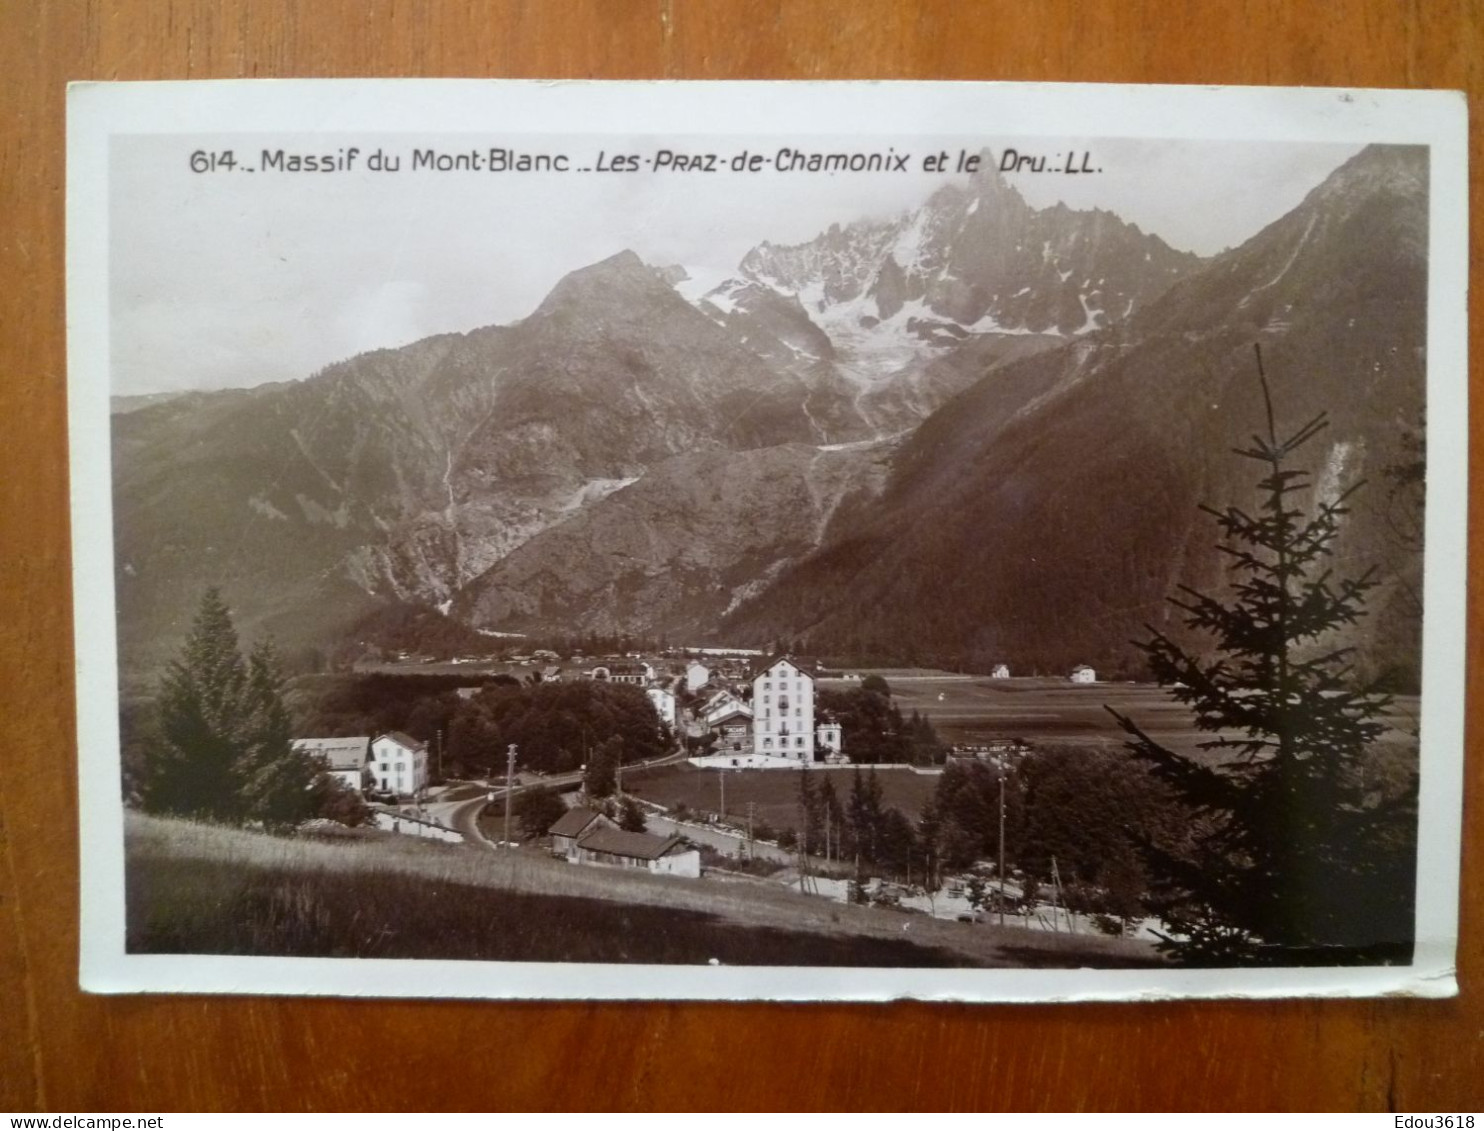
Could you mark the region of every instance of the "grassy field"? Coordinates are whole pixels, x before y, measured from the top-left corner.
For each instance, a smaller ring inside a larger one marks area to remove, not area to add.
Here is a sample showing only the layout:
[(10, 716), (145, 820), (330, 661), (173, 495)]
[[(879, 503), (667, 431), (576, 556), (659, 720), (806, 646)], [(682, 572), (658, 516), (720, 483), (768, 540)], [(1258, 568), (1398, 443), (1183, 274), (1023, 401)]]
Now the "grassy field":
[[(1031, 742), (1086, 743), (1121, 742), (1125, 737), (1105, 707), (1109, 706), (1133, 718), (1152, 737), (1179, 753), (1194, 753), (1197, 743), (1208, 736), (1196, 731), (1186, 710), (1157, 685), (1126, 683), (1074, 684), (1063, 678), (1032, 677), (997, 680), (912, 670), (881, 672), (889, 681), (894, 700), (905, 715), (916, 709), (929, 716), (943, 741), (970, 744), (1018, 738)], [(1391, 714), (1392, 732), (1385, 741), (1405, 741), (1419, 709), (1416, 697), (1398, 697)], [(859, 686), (835, 681), (821, 681), (824, 688)]]
[[(756, 817), (779, 829), (799, 827), (800, 771), (774, 770), (725, 770), (727, 813), (735, 820), (746, 816), (748, 803), (754, 804)], [(625, 789), (644, 799), (670, 807), (681, 803), (696, 811), (719, 813), (721, 786), (717, 769), (700, 769), (685, 763), (649, 771), (641, 771), (625, 775)], [(915, 818), (932, 796), (939, 779), (937, 775), (920, 774), (904, 769), (881, 769), (876, 771), (882, 790), (884, 804)], [(815, 768), (809, 772), (816, 787), (827, 775), (843, 805), (847, 802), (852, 785), (855, 767)]]
[(956, 923), (892, 911), (836, 904), (761, 881), (674, 878), (565, 864), (535, 851), (502, 853), (375, 834), (325, 840), (282, 838), (129, 813), (126, 827), (127, 947), (129, 952), (612, 962), (776, 964), (883, 966), (1129, 967), (1157, 963), (1144, 943), (1090, 936), (1042, 936), (1039, 932)]

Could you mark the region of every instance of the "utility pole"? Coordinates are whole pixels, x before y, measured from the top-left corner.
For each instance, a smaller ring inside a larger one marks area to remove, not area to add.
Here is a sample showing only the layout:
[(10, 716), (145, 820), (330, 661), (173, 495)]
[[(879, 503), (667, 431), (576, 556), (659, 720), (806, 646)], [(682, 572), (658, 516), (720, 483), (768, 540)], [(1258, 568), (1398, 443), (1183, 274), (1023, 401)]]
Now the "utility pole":
[(516, 744), (509, 744), (507, 751), (507, 764), (503, 844), (508, 848), (510, 841), (510, 829), (513, 783), (513, 773), (517, 755), (517, 748)]
[(723, 820), (726, 816), (725, 781), (725, 770), (718, 769), (718, 774), (720, 786), (720, 815)]
[(997, 872), (999, 881), (999, 900), (998, 921), (1000, 926), (1004, 926), (1005, 888), (1005, 776), (1003, 763), (1001, 764), (999, 779), (999, 816)]
[(755, 852), (754, 831), (753, 831), (755, 811), (755, 801), (748, 801), (747, 806), (748, 854), (749, 858), (754, 858)]
[(1058, 909), (1061, 902), (1061, 888), (1058, 867), (1054, 854), (1051, 858), (1051, 874), (1053, 895), (1052, 906), (1052, 917), (1053, 933), (1059, 933), (1059, 913)]

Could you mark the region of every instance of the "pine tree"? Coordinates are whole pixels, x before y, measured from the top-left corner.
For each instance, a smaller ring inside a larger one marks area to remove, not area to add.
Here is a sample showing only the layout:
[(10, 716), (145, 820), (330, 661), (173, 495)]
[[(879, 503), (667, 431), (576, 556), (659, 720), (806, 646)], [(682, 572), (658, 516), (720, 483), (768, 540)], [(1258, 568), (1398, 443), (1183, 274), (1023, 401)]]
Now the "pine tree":
[(248, 681), (231, 615), (215, 587), (206, 591), (180, 658), (170, 663), (160, 689), (160, 744), (149, 761), (143, 792), (144, 807), (153, 811), (230, 821), (240, 821), (244, 807), (237, 788), (237, 764), (242, 751), (242, 721)]
[(1375, 577), (1337, 578), (1327, 564), (1356, 488), (1305, 511), (1299, 499), (1313, 490), (1308, 473), (1289, 467), (1290, 456), (1328, 427), (1323, 413), (1280, 440), (1260, 352), (1256, 355), (1268, 430), (1236, 453), (1263, 465), (1258, 512), (1202, 507), (1216, 521), (1234, 581), (1227, 601), (1184, 587), (1174, 602), (1184, 613), (1185, 624), (1209, 640), (1209, 659), (1200, 658), (1155, 629), (1141, 646), (1158, 681), (1192, 711), (1198, 729), (1215, 736), (1199, 745), (1226, 758), (1213, 765), (1178, 755), (1154, 741), (1130, 719), (1113, 711), (1137, 755), (1148, 760), (1193, 812), (1185, 845), (1150, 847), (1151, 862), (1161, 882), (1158, 908), (1173, 933), (1166, 947), (1186, 963), (1215, 964), (1262, 960), (1335, 962), (1410, 943), (1412, 885), (1407, 833), (1396, 824), (1405, 806), (1367, 799), (1363, 787), (1364, 759), (1384, 728), (1381, 718), (1391, 699), (1373, 686), (1356, 686), (1350, 666), (1352, 649), (1332, 646), (1332, 634), (1360, 622)]
[(625, 795), (619, 803), (617, 808), (616, 819), (620, 829), (632, 832), (647, 832), (647, 819), (643, 808), (632, 797)]
[(604, 798), (612, 795), (616, 787), (617, 772), (621, 761), (622, 741), (616, 735), (602, 742), (593, 752), (586, 765), (583, 782), (585, 791), (590, 798)]
[(812, 778), (813, 771), (802, 768), (799, 772), (800, 791), (799, 796), (800, 838), (803, 850), (807, 853), (816, 853), (822, 850), (823, 841), (824, 811), (821, 797)]
[(842, 841), (845, 822), (843, 809), (830, 776), (825, 774), (816, 794), (818, 807), (824, 827), (823, 831), (824, 835), (823, 843), (826, 859), (839, 859), (842, 854)]
[(863, 860), (874, 863), (879, 857), (883, 824), (882, 789), (873, 766), (864, 778), (857, 767), (854, 773), (846, 818), (851, 850), (858, 854)]
[(361, 809), (354, 798), (339, 798), (324, 770), (292, 749), (292, 721), (284, 700), (284, 680), (278, 659), (270, 644), (261, 644), (245, 662), (230, 612), (215, 588), (206, 591), (181, 656), (170, 664), (160, 686), (159, 740), (147, 762), (142, 801), (149, 810), (232, 823), (259, 822), (273, 831), (292, 827), (326, 807), (334, 808), (339, 819), (356, 820)]
[(328, 769), (300, 755), (292, 747), (292, 721), (284, 701), (284, 687), (280, 664), (272, 645), (265, 642), (254, 649), (247, 662), (247, 683), (240, 729), (242, 748), (235, 768), (244, 819), (261, 822), (269, 829), (293, 828), (312, 815), (317, 798), (312, 791), (317, 778)]

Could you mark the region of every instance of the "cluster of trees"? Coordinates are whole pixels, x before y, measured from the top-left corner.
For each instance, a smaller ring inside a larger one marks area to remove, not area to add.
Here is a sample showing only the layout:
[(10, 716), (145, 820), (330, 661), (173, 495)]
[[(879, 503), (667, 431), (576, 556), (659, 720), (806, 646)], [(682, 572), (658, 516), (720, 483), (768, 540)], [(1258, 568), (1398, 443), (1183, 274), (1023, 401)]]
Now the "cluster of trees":
[(520, 686), (519, 681), (508, 675), (455, 675), (370, 673), (354, 675), (342, 674), (301, 681), (304, 690), (293, 697), (301, 733), (325, 736), (350, 735), (374, 735), (397, 729), (423, 742), (434, 743), (447, 733), (464, 700), (458, 695), (459, 689)]
[(904, 717), (892, 699), (889, 684), (878, 674), (864, 679), (860, 687), (842, 690), (819, 689), (816, 699), (817, 710), (831, 714), (841, 724), (843, 745), (853, 762), (864, 764), (899, 763), (926, 765), (942, 763), (949, 749), (940, 741), (928, 717), (914, 709), (909, 717)]
[[(377, 673), (324, 679), (300, 716), (306, 733), (323, 735), (374, 734), (396, 729), (435, 747), (445, 777), (471, 777), (503, 772), (506, 746), (517, 744), (522, 768), (567, 773), (591, 762), (597, 752), (614, 767), (662, 755), (673, 745), (647, 696), (637, 687), (600, 681), (523, 683), (511, 676), (417, 675)], [(466, 698), (457, 692), (473, 687), (478, 693)]]
[(334, 653), (335, 667), (345, 667), (356, 660), (364, 658), (379, 659), (399, 651), (436, 656), (482, 654), (491, 650), (491, 639), (426, 604), (415, 602), (397, 602), (377, 609), (355, 623)]
[(998, 856), (1003, 796), (1005, 863), (1031, 893), (1051, 882), (1055, 871), (1067, 903), (1075, 910), (1101, 912), (1123, 920), (1143, 914), (1147, 879), (1140, 853), (1147, 837), (1173, 844), (1183, 833), (1184, 811), (1150, 769), (1122, 747), (1055, 746), (1040, 748), (997, 766), (978, 761), (956, 760), (947, 765), (931, 799), (916, 822), (897, 808), (884, 805), (876, 771), (856, 772), (847, 795), (839, 797), (830, 775), (800, 773), (799, 828), (785, 831), (784, 844), (801, 846), (812, 854), (853, 863), (862, 872), (939, 888), (944, 873), (964, 871)]
[(244, 657), (230, 613), (216, 589), (206, 592), (181, 656), (170, 665), (163, 679), (152, 718), (137, 722), (131, 733), (133, 756), (126, 761), (138, 802), (148, 811), (240, 824), (257, 823), (273, 830), (288, 829), (316, 815), (358, 824), (365, 812), (358, 795), (325, 773), (325, 768), (292, 749), (293, 725), (284, 697), (284, 677), (271, 645), (260, 644)]
[(912, 821), (900, 809), (884, 805), (881, 785), (873, 769), (865, 773), (855, 771), (849, 792), (842, 801), (829, 774), (817, 775), (801, 770), (799, 803), (800, 829), (790, 830), (783, 840), (790, 845), (796, 844), (808, 853), (842, 861), (852, 861), (863, 870), (907, 877), (915, 868), (920, 879), (923, 873), (923, 858)]
[(496, 684), (485, 688), (473, 697), (458, 702), (448, 724), (446, 762), (460, 775), (473, 776), (503, 769), (506, 745), (519, 746), (521, 767), (555, 773), (568, 772), (585, 765), (616, 771), (617, 767), (669, 753), (674, 742), (643, 690), (631, 685), (585, 680), (527, 685)]
[(1006, 870), (1017, 872), (1027, 899), (1055, 877), (1062, 885), (1062, 897), (1072, 910), (1102, 912), (1121, 920), (1144, 915), (1148, 881), (1142, 855), (1147, 842), (1171, 844), (1184, 834), (1184, 809), (1150, 769), (1121, 746), (1042, 746), (996, 765), (959, 760), (946, 767), (922, 826), (936, 865), (946, 871), (962, 871), (982, 860), (999, 860), (1002, 805)]

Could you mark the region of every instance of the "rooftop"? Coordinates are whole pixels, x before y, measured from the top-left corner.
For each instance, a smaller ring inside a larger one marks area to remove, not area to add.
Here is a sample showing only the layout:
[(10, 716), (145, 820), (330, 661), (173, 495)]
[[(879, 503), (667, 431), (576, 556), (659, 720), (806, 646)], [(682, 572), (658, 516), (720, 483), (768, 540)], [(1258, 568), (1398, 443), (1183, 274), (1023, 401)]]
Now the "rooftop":
[(782, 660), (792, 665), (802, 673), (812, 679), (818, 666), (815, 661), (810, 660), (785, 654), (774, 654), (759, 661), (749, 670), (747, 678), (754, 681)]
[(370, 738), (366, 736), (355, 737), (301, 738), (292, 740), (293, 749), (298, 753), (326, 758), (331, 769), (357, 769), (366, 761)]
[(578, 840), (583, 849), (636, 859), (655, 860), (665, 855), (681, 843), (679, 836), (658, 837), (650, 834), (605, 827), (597, 829)]
[(602, 815), (593, 810), (578, 807), (569, 810), (549, 828), (549, 834), (556, 836), (576, 837)]

